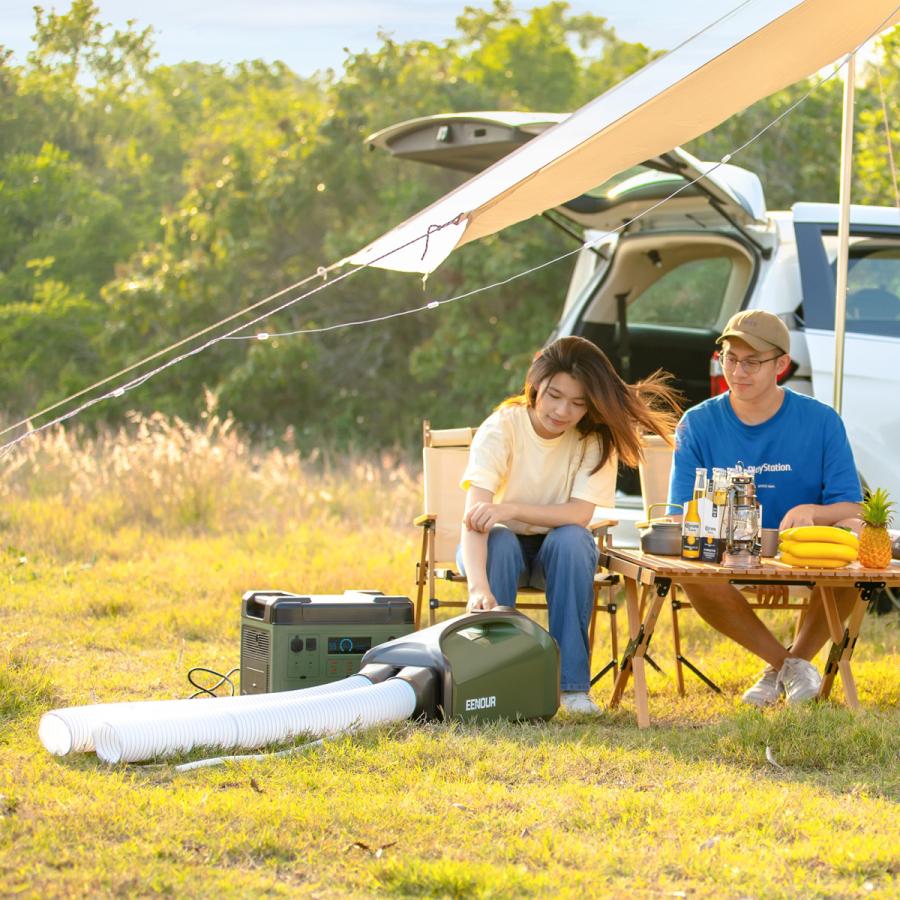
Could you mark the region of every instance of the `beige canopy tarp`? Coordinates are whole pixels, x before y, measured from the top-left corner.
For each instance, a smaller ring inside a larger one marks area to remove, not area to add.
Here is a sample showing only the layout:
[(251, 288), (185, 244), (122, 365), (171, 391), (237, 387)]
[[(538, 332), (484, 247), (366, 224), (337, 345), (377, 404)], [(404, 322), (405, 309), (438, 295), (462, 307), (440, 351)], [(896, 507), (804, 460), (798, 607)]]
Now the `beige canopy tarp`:
[(456, 247), (495, 232), (579, 196), (619, 172), (699, 136), (757, 100), (813, 74), (858, 47), (863, 42), (900, 21), (900, 4), (895, 0), (747, 0), (687, 41), (605, 93), (344, 261), (395, 270), (425, 273), (433, 271)]

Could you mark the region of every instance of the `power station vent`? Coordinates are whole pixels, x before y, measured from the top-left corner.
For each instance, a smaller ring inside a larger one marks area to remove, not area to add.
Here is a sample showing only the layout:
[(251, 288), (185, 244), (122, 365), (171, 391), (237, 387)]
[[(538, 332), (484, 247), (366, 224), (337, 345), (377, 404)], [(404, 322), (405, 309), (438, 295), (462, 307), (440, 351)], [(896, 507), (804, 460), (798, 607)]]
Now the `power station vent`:
[(270, 650), (270, 632), (248, 626), (242, 626), (242, 654), (243, 658), (260, 662), (264, 664), (268, 662)]

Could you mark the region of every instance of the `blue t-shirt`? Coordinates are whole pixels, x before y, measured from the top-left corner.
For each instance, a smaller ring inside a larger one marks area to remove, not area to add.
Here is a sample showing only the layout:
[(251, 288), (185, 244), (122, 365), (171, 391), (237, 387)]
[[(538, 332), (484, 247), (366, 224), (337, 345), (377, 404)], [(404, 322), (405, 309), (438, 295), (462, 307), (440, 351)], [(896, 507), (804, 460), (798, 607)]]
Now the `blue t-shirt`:
[(758, 497), (763, 509), (763, 527), (777, 528), (786, 512), (800, 504), (826, 505), (844, 501), (857, 502), (861, 499), (861, 488), (854, 460), (842, 420), (832, 408), (813, 398), (785, 389), (781, 407), (768, 421), (755, 425), (746, 425), (734, 413), (727, 393), (709, 399), (685, 412), (676, 430), (676, 447), (669, 488), (669, 501), (682, 504), (691, 498), (696, 468), (731, 467), (739, 464), (754, 473)]

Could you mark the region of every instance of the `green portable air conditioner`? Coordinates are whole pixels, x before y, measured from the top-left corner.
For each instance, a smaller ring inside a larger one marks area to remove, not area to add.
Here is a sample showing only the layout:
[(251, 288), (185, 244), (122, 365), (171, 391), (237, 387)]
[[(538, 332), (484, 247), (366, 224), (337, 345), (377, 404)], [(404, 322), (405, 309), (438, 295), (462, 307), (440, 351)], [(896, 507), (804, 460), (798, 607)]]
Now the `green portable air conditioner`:
[(379, 677), (378, 670), (393, 667), (399, 679), (408, 681), (416, 691), (417, 705), (414, 715), (433, 719), (483, 722), (498, 719), (550, 719), (559, 707), (559, 650), (552, 636), (532, 620), (511, 608), (498, 607), (490, 611), (464, 614), (374, 648), (363, 658), (362, 675)]
[(384, 642), (410, 634), (414, 629), (413, 604), (407, 597), (387, 596), (379, 591), (347, 591), (342, 595), (303, 595), (279, 591), (249, 591), (242, 596), (240, 694), (266, 693), (300, 689), (338, 680), (358, 672), (363, 655)]

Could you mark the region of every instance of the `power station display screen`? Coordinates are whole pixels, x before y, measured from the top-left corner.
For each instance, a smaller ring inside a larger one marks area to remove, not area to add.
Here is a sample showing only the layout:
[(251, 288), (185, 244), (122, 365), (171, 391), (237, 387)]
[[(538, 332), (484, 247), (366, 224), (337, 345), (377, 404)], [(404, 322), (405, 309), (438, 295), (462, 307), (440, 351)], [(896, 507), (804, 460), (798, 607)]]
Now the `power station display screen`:
[(328, 637), (328, 654), (363, 654), (372, 648), (372, 637)]

